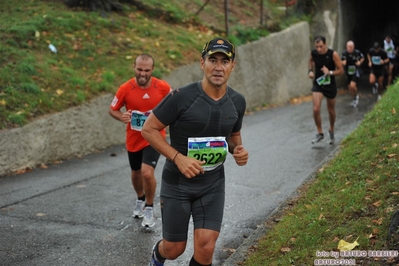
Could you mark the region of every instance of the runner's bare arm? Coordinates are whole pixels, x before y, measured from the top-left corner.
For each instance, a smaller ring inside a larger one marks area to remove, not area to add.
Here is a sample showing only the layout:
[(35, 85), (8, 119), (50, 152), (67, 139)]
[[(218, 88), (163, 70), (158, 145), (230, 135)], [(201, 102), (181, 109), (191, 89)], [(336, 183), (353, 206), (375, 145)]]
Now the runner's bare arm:
[(311, 54), (309, 59), (308, 66), (308, 77), (311, 79), (315, 78), (314, 77), (314, 62), (312, 57)]
[(241, 166), (247, 164), (247, 163), (249, 156), (248, 151), (243, 147), (242, 142), (240, 131), (236, 132), (232, 132), (232, 133), (228, 142), (229, 151), (233, 156), (237, 164)]
[(124, 113), (123, 113), (119, 110), (113, 110), (110, 106), (109, 110), (109, 114), (115, 119), (120, 121), (124, 123), (130, 123), (131, 117), (131, 110), (129, 110)]
[(335, 65), (336, 69), (331, 71), (333, 71), (333, 75), (340, 75), (344, 73), (344, 71), (343, 67), (342, 62), (337, 52), (335, 50), (333, 53), (333, 58)]
[(373, 66), (372, 65), (371, 59), (369, 54), (367, 54), (368, 62), (369, 67)]
[(166, 127), (163, 123), (161, 123), (155, 115), (151, 113), (146, 120), (143, 126), (141, 133), (144, 138), (149, 142), (151, 146), (164, 156), (170, 160), (173, 160), (175, 155), (177, 152), (166, 140), (162, 135), (160, 131)]
[(144, 138), (149, 142), (151, 146), (168, 159), (175, 163), (179, 169), (181, 173), (185, 175), (187, 178), (191, 178), (203, 173), (204, 171), (201, 165), (206, 163), (186, 156), (180, 153), (167, 142), (165, 138), (161, 135), (160, 130), (166, 127), (153, 113), (151, 113), (144, 124), (141, 133)]

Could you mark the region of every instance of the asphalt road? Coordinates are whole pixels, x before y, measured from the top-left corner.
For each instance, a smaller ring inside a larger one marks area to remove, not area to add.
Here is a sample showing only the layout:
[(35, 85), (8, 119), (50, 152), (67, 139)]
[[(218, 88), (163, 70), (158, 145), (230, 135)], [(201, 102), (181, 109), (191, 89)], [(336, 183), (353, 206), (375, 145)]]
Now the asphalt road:
[[(45, 169), (37, 169), (28, 173), (0, 178), (0, 265), (99, 265), (147, 265), (153, 244), (161, 237), (161, 228), (158, 185), (155, 202), (156, 206), (157, 223), (153, 230), (142, 229), (140, 220), (131, 218), (135, 197), (130, 181), (128, 161), (124, 145), (112, 147), (102, 152), (52, 165)], [(329, 145), (327, 139), (312, 146), (311, 141), (316, 132), (312, 116), (312, 102), (304, 102), (298, 105), (289, 105), (260, 111), (245, 117), (242, 132), (244, 145), (250, 153), (249, 163), (243, 167), (237, 166), (230, 155), (226, 162), (226, 198), (224, 222), (214, 257), (214, 265), (222, 265), (228, 258), (270, 215), (281, 204), (290, 197), (303, 182), (319, 167), (321, 162), (332, 153), (346, 136), (355, 129), (364, 116), (374, 105), (377, 97), (362, 91), (359, 107), (354, 108), (349, 105), (351, 100), (348, 93), (338, 94), (337, 101), (336, 144)], [(187, 265), (192, 255), (192, 234), (190, 234), (186, 252), (175, 261), (167, 261), (165, 265)], [(322, 112), (324, 132), (328, 132), (328, 121), (325, 101), (323, 101)], [(165, 159), (161, 158), (155, 174), (158, 181)]]

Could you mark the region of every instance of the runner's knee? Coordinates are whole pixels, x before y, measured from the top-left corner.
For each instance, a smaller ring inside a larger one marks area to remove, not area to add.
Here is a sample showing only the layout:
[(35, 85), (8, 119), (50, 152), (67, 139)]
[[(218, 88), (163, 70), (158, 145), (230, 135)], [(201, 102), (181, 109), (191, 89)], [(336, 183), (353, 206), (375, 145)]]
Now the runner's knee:
[(171, 242), (163, 241), (163, 254), (166, 258), (170, 260), (174, 260), (178, 258), (181, 254), (182, 255), (185, 250), (186, 244), (185, 242)]

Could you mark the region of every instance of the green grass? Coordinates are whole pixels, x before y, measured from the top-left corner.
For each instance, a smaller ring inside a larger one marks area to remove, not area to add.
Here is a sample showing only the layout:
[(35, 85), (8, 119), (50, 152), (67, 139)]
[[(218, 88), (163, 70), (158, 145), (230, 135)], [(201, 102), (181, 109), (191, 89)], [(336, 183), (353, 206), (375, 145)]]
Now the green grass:
[[(287, 207), (281, 215), (281, 221), (275, 224), (271, 222), (266, 225), (269, 229), (268, 233), (261, 239), (244, 265), (313, 265), (317, 251), (338, 251), (338, 242), (342, 239), (350, 243), (356, 240), (360, 244), (353, 250), (381, 250), (398, 249), (398, 242), (388, 241), (386, 239), (391, 218), (393, 214), (399, 207), (399, 154), (398, 150), (399, 142), (399, 84), (394, 84), (387, 92), (383, 98), (365, 118), (358, 128), (345, 139), (340, 148), (340, 152), (317, 173), (316, 177), (304, 186), (302, 193), (290, 203), (294, 207)], [(386, 265), (382, 258), (374, 261), (370, 260), (368, 265)], [(356, 258), (357, 265), (368, 258)]]
[[(124, 12), (103, 14), (76, 9), (70, 10), (60, 2), (44, 1), (4, 0), (1, 5), (0, 32), (3, 37), (0, 41), (0, 50), (2, 54), (0, 61), (0, 130), (20, 126), (41, 115), (64, 110), (69, 107), (78, 105), (103, 93), (114, 92), (119, 85), (132, 75), (132, 60), (139, 53), (150, 53), (156, 58), (156, 68), (153, 76), (162, 77), (179, 66), (198, 60), (198, 54), (206, 40), (221, 34), (220, 25), (211, 25), (216, 31), (210, 30), (206, 19), (201, 21), (193, 15), (203, 3), (199, 1), (171, 1), (160, 4), (156, 0), (142, 2), (149, 8), (147, 13), (130, 6), (124, 6)], [(242, 26), (232, 14), (231, 18), (233, 31), (231, 38), (238, 45), (268, 35), (268, 30)], [(219, 17), (223, 22), (224, 13), (216, 10), (210, 3), (200, 15)], [(247, 8), (245, 12), (248, 17), (257, 6), (254, 1), (239, 0), (239, 4)], [(58, 53), (52, 53), (47, 46), (51, 43), (57, 48)]]
[[(178, 67), (198, 60), (203, 44), (211, 38), (223, 35), (224, 12), (221, 3), (209, 3), (198, 17), (193, 16), (203, 4), (203, 1), (179, 0), (166, 1), (160, 4), (157, 0), (142, 1), (143, 6), (138, 9), (134, 6), (124, 5), (124, 12), (116, 13), (90, 12), (78, 9), (68, 9), (61, 1), (41, 0), (3, 0), (0, 6), (1, 15), (0, 20), (0, 51), (2, 55), (0, 59), (0, 130), (22, 126), (34, 119), (43, 115), (61, 111), (84, 102), (105, 93), (114, 93), (119, 86), (133, 75), (133, 59), (140, 53), (151, 53), (155, 59), (154, 77), (161, 78)], [(237, 0), (229, 8), (238, 8), (244, 12), (233, 13), (229, 16), (232, 30), (230, 38), (237, 45), (258, 39), (269, 34), (268, 28), (250, 27), (242, 25), (237, 14), (253, 19), (252, 15), (259, 5), (257, 0)], [(49, 44), (53, 44), (57, 50), (57, 54), (50, 51)], [(209, 19), (219, 16), (218, 25)]]

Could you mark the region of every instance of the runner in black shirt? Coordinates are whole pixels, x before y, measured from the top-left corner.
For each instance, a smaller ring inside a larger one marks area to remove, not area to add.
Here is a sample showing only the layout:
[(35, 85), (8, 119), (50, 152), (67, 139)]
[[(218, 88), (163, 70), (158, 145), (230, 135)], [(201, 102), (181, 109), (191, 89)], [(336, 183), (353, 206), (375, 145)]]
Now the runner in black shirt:
[(389, 59), (386, 52), (382, 50), (380, 44), (377, 42), (375, 42), (373, 48), (370, 49), (367, 55), (368, 59), (368, 64), (370, 68), (369, 82), (373, 89), (373, 93), (376, 94), (378, 89), (378, 101), (379, 99), (380, 101), (383, 90), (384, 76), (384, 65), (388, 63)]
[(359, 97), (357, 93), (357, 83), (359, 79), (360, 75), (359, 67), (360, 67), (364, 60), (364, 56), (360, 51), (356, 49), (353, 41), (348, 41), (346, 45), (346, 50), (343, 52), (341, 57), (343, 66), (344, 66), (346, 75), (347, 75), (348, 88), (353, 98), (351, 105), (356, 108), (359, 102)]
[(337, 88), (335, 79), (335, 75), (339, 75), (343, 73), (343, 67), (339, 56), (337, 52), (330, 49), (327, 46), (325, 37), (321, 36), (314, 37), (314, 44), (316, 49), (312, 50), (309, 60), (309, 69), (308, 74), (309, 78), (314, 79), (312, 91), (313, 99), (313, 115), (318, 133), (312, 143), (320, 142), (324, 137), (322, 126), (322, 122), (320, 110), (323, 97), (324, 95), (327, 100), (327, 110), (328, 108), (330, 126), (329, 128), (330, 144), (333, 144), (334, 140), (334, 127), (336, 115), (335, 110), (335, 98), (337, 94)]
[[(244, 96), (227, 86), (228, 79), (235, 66), (235, 46), (225, 39), (218, 38), (210, 41), (204, 47), (200, 63), (204, 76), (202, 80), (173, 91), (155, 108), (146, 121), (142, 130), (143, 137), (157, 150), (168, 159), (165, 164), (163, 171), (160, 197), (161, 203), (163, 238), (154, 246), (150, 266), (161, 266), (166, 259), (173, 260), (177, 258), (185, 251), (190, 217), (192, 216), (194, 224), (194, 254), (189, 265), (211, 265), (215, 246), (220, 231), (223, 215), (225, 192), (224, 162), (229, 151), (238, 165), (246, 165), (248, 158), (248, 152), (243, 148), (240, 131), (246, 107)], [(171, 143), (170, 146), (158, 131), (169, 125)]]

